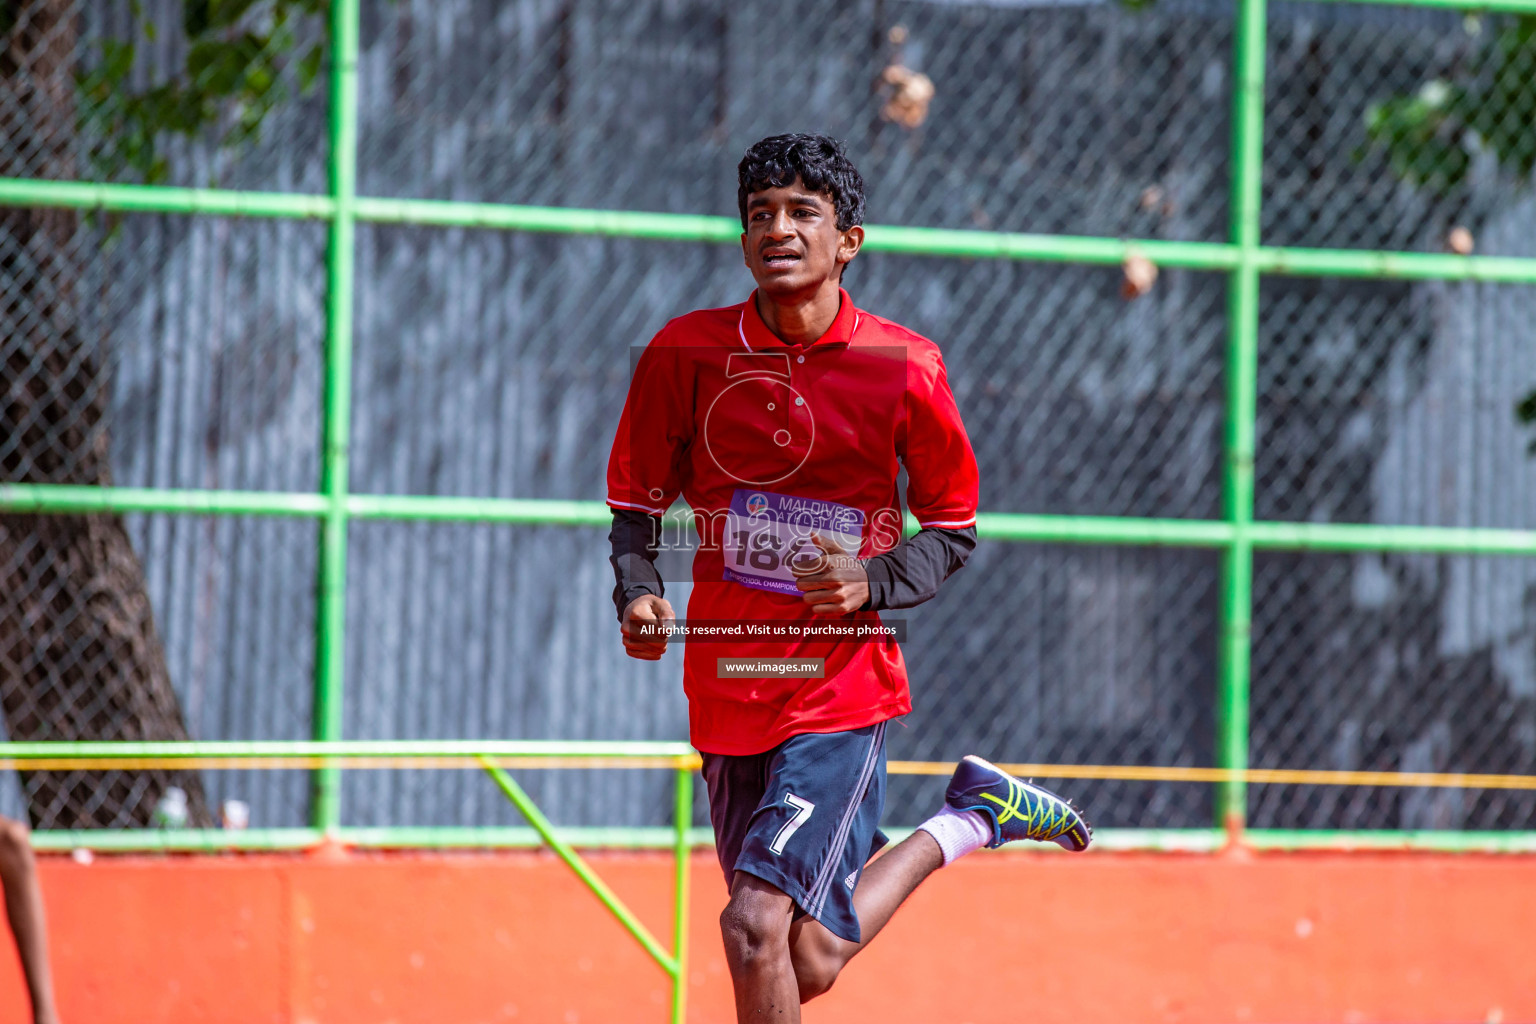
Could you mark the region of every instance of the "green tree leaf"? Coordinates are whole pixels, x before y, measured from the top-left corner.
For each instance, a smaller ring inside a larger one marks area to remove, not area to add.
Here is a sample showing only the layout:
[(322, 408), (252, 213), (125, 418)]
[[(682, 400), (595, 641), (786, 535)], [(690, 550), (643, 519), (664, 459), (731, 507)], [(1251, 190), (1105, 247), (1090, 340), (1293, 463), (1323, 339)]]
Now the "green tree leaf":
[(1364, 125), (1372, 147), (1384, 149), (1393, 172), (1415, 185), (1445, 192), (1463, 184), (1478, 150), (1491, 152), (1501, 165), (1519, 179), (1528, 180), (1536, 166), (1536, 16), (1522, 16), (1505, 22), (1493, 40), (1459, 71), (1455, 81), (1432, 80), (1423, 84), (1416, 95), (1392, 97), (1367, 109)]
[[(197, 137), (214, 130), (213, 144), (221, 149), (247, 143), (258, 136), (264, 119), (281, 103), (314, 90), (325, 53), (321, 42), (300, 47), (297, 28), (304, 19), (316, 19), (328, 11), (328, 0), (187, 0), (182, 9), (182, 27), (187, 39), (186, 57), (169, 77), (150, 87), (136, 87), (131, 76), (138, 56), (137, 38), (102, 38), (97, 62), (76, 74), (81, 137), (100, 141), (91, 154), (94, 175), (113, 179), (130, 178), (153, 184), (169, 179), (170, 168), (159, 147), (167, 136)], [(136, 3), (134, 25), (147, 41), (155, 39), (158, 28)], [(0, 11), (10, 7), (0, 0)]]
[[(1536, 16), (1522, 16), (1504, 23), (1494, 40), (1451, 82), (1435, 80), (1425, 83), (1415, 95), (1394, 97), (1369, 108), (1364, 124), (1372, 145), (1384, 149), (1392, 172), (1412, 184), (1443, 193), (1465, 182), (1477, 150), (1489, 151), (1516, 180), (1529, 184), (1536, 169)], [(1535, 390), (1516, 403), (1515, 411), (1518, 422), (1536, 425), (1536, 394)], [(1536, 456), (1535, 439), (1527, 449)]]

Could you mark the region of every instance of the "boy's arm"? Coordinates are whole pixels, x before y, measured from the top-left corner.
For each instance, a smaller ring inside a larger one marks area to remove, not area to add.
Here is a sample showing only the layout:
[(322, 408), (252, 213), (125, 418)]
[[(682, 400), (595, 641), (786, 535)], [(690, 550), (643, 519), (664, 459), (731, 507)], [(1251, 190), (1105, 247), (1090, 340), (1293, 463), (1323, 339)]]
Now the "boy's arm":
[(642, 626), (674, 620), (674, 611), (662, 595), (663, 585), (654, 565), (660, 539), (661, 516), (681, 492), (683, 458), (692, 440), (691, 366), (684, 352), (666, 344), (667, 329), (663, 329), (638, 358), (611, 451), (607, 473), (608, 501), (613, 517), (609, 536), (616, 583), (614, 598), (626, 654), (644, 660), (656, 660), (666, 652), (666, 636), (641, 635)]
[(945, 580), (964, 565), (977, 544), (976, 519), (980, 472), (947, 378), (939, 350), (929, 343), (909, 355), (907, 391), (898, 453), (907, 471), (907, 506), (920, 525), (919, 532), (866, 562), (871, 609), (912, 607), (934, 597)]
[(611, 547), (610, 562), (615, 572), (616, 584), (613, 595), (618, 617), (622, 622), (625, 610), (634, 599), (645, 594), (664, 597), (664, 584), (655, 566), (662, 522), (661, 517), (637, 510), (613, 508), (609, 539)]
[(675, 613), (662, 595), (664, 587), (654, 564), (659, 547), (661, 517), (634, 510), (615, 508), (609, 537), (612, 550), (610, 558), (616, 577), (614, 596), (624, 647), (628, 655), (643, 660), (657, 660), (666, 652), (667, 636), (646, 635), (642, 631), (645, 626), (675, 620)]
[(923, 529), (911, 537), (905, 539), (889, 552), (869, 558), (864, 564), (871, 597), (860, 610), (902, 609), (916, 606), (934, 597), (945, 580), (964, 565), (977, 544), (976, 529), (974, 525), (959, 529), (932, 527)]

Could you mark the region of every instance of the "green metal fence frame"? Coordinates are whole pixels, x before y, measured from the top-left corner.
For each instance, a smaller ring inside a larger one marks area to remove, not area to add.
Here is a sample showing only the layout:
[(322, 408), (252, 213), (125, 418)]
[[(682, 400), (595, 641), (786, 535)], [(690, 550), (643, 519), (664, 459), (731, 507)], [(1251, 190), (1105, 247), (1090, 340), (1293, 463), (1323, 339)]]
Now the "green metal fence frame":
[[(1217, 766), (1240, 769), (1248, 765), (1250, 620), (1254, 550), (1402, 551), (1536, 556), (1536, 531), (1254, 521), (1253, 517), (1259, 284), (1264, 275), (1460, 280), (1536, 284), (1536, 259), (1264, 246), (1259, 240), (1267, 0), (1235, 0), (1229, 235), (1225, 243), (1123, 239), (871, 225), (865, 247), (877, 251), (935, 256), (1114, 265), (1137, 253), (1160, 265), (1227, 274), (1227, 392), (1221, 520), (1184, 520), (985, 513), (978, 518), (981, 537), (1007, 541), (1195, 547), (1221, 551)], [(387, 519), (582, 526), (606, 525), (609, 511), (599, 502), (351, 494), (348, 489), (354, 242), (357, 221), (733, 244), (741, 229), (733, 218), (357, 196), (356, 191), (359, 0), (333, 0), (327, 195), (318, 195), (0, 178), (0, 205), (325, 221), (328, 233), (322, 474), (317, 493), (290, 493), (0, 484), (0, 511), (31, 513), (144, 512), (305, 517), (321, 523), (312, 738), (341, 750), (347, 533), (352, 519)], [(1234, 780), (1218, 785), (1218, 820), (1210, 830), (1129, 830), (1105, 836), (1113, 847), (1208, 849), (1237, 834), (1253, 845), (1282, 848), (1359, 844), (1416, 848), (1507, 850), (1536, 848), (1536, 833), (1435, 832), (1343, 833), (1245, 829), (1245, 783)], [(530, 838), (524, 829), (349, 829), (341, 826), (338, 767), (315, 771), (312, 828), (251, 831), (234, 844), (246, 849), (303, 846), (325, 835), (361, 845), (522, 845)], [(91, 832), (93, 848), (229, 848), (229, 837)], [(672, 829), (558, 830), (554, 832), (607, 845), (672, 846)], [(1536, 0), (1328, 0), (1536, 14)], [(35, 833), (40, 848), (79, 845), (80, 833)], [(24, 744), (0, 744), (0, 757), (23, 756)]]

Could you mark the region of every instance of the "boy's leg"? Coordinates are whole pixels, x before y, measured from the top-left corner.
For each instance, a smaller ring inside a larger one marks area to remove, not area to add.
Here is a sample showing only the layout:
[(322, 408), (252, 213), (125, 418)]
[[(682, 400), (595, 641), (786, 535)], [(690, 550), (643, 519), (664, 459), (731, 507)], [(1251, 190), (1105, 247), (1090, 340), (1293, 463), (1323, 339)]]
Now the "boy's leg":
[(1084, 850), (1091, 841), (1091, 828), (1071, 804), (1045, 788), (1016, 779), (982, 759), (972, 756), (962, 760), (948, 786), (945, 805), (898, 846), (869, 864), (860, 876), (853, 898), (860, 930), (859, 942), (839, 936), (812, 918), (797, 919), (790, 929), (791, 956), (803, 1002), (828, 990), (843, 967), (877, 935), (897, 909), (933, 871), (977, 849), (1020, 839), (1055, 842), (1070, 850)]
[(795, 911), (794, 900), (774, 885), (744, 872), (736, 872), (729, 903), (721, 916), (721, 928), (734, 991), (738, 1022), (767, 1021), (799, 1024), (802, 996), (790, 952), (789, 935)]
[(860, 925), (860, 939), (856, 943), (840, 937), (810, 917), (803, 917), (793, 923), (789, 933), (790, 950), (802, 1002), (828, 991), (843, 967), (879, 933), (897, 909), (930, 874), (944, 863), (939, 845), (928, 832), (916, 831), (896, 847), (881, 855), (864, 869), (855, 889), (853, 901)]
[(860, 941), (845, 940), (806, 914), (796, 917), (794, 901), (772, 884), (744, 872), (737, 872), (732, 889), (732, 899), (721, 919), (740, 1020), (749, 1020), (751, 1012), (768, 1013), (769, 1019), (799, 1020), (798, 1005), (828, 991), (847, 962), (871, 941), (910, 894), (944, 861), (938, 844), (928, 832), (918, 831), (865, 868), (857, 884), (852, 901), (860, 923)]
[[(866, 945), (929, 874), (976, 849), (1022, 839), (1056, 842), (1070, 850), (1084, 850), (1091, 841), (1091, 829), (1071, 804), (1042, 787), (1015, 778), (973, 755), (961, 760), (946, 792), (945, 804), (906, 841), (871, 863), (867, 860), (883, 840), (876, 828), (884, 796), (884, 725), (846, 733), (794, 737), (754, 764), (747, 758), (704, 760), (722, 865), (732, 876), (732, 899), (720, 920), (735, 987), (739, 1022), (770, 1019), (797, 1023), (800, 1014), (790, 998), (803, 1002), (829, 990), (844, 965)], [(745, 825), (741, 793), (762, 794)], [(729, 787), (727, 761), (750, 776)]]
[(743, 845), (765, 803), (778, 799), (765, 796), (774, 750), (763, 754), (738, 756), (703, 753), (703, 773), (707, 787), (711, 821), (716, 837), (716, 851), (732, 898), (720, 919), (723, 942), (735, 993), (739, 1020), (774, 1020), (791, 1024), (799, 1021), (799, 1002), (792, 966), (788, 957), (787, 929), (795, 910), (792, 898), (759, 878), (734, 870)]
[[(797, 978), (790, 948), (790, 929), (798, 918), (812, 917), (835, 939), (859, 945), (861, 928), (854, 904), (855, 887), (872, 851), (883, 841), (876, 829), (884, 795), (884, 723), (842, 733), (797, 735), (766, 754), (761, 764), (761, 781), (745, 777), (749, 759), (705, 756), (705, 771), (722, 868), (732, 872), (731, 900), (721, 917), (722, 934), (735, 985), (739, 1020), (799, 1021), (798, 1003), (824, 990), (829, 981)], [(741, 794), (755, 789), (758, 800), (744, 816)]]

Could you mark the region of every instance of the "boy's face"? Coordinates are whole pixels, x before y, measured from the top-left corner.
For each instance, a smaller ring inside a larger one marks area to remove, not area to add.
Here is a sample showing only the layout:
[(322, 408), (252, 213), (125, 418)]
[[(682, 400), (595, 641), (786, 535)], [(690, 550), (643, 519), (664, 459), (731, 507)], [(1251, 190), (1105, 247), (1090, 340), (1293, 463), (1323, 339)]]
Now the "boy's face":
[(863, 229), (857, 226), (839, 232), (831, 196), (809, 191), (798, 178), (792, 184), (749, 194), (747, 204), (747, 225), (742, 237), (744, 259), (760, 290), (772, 297), (783, 299), (815, 293), (829, 281), (837, 282), (843, 266), (854, 258), (863, 240)]

